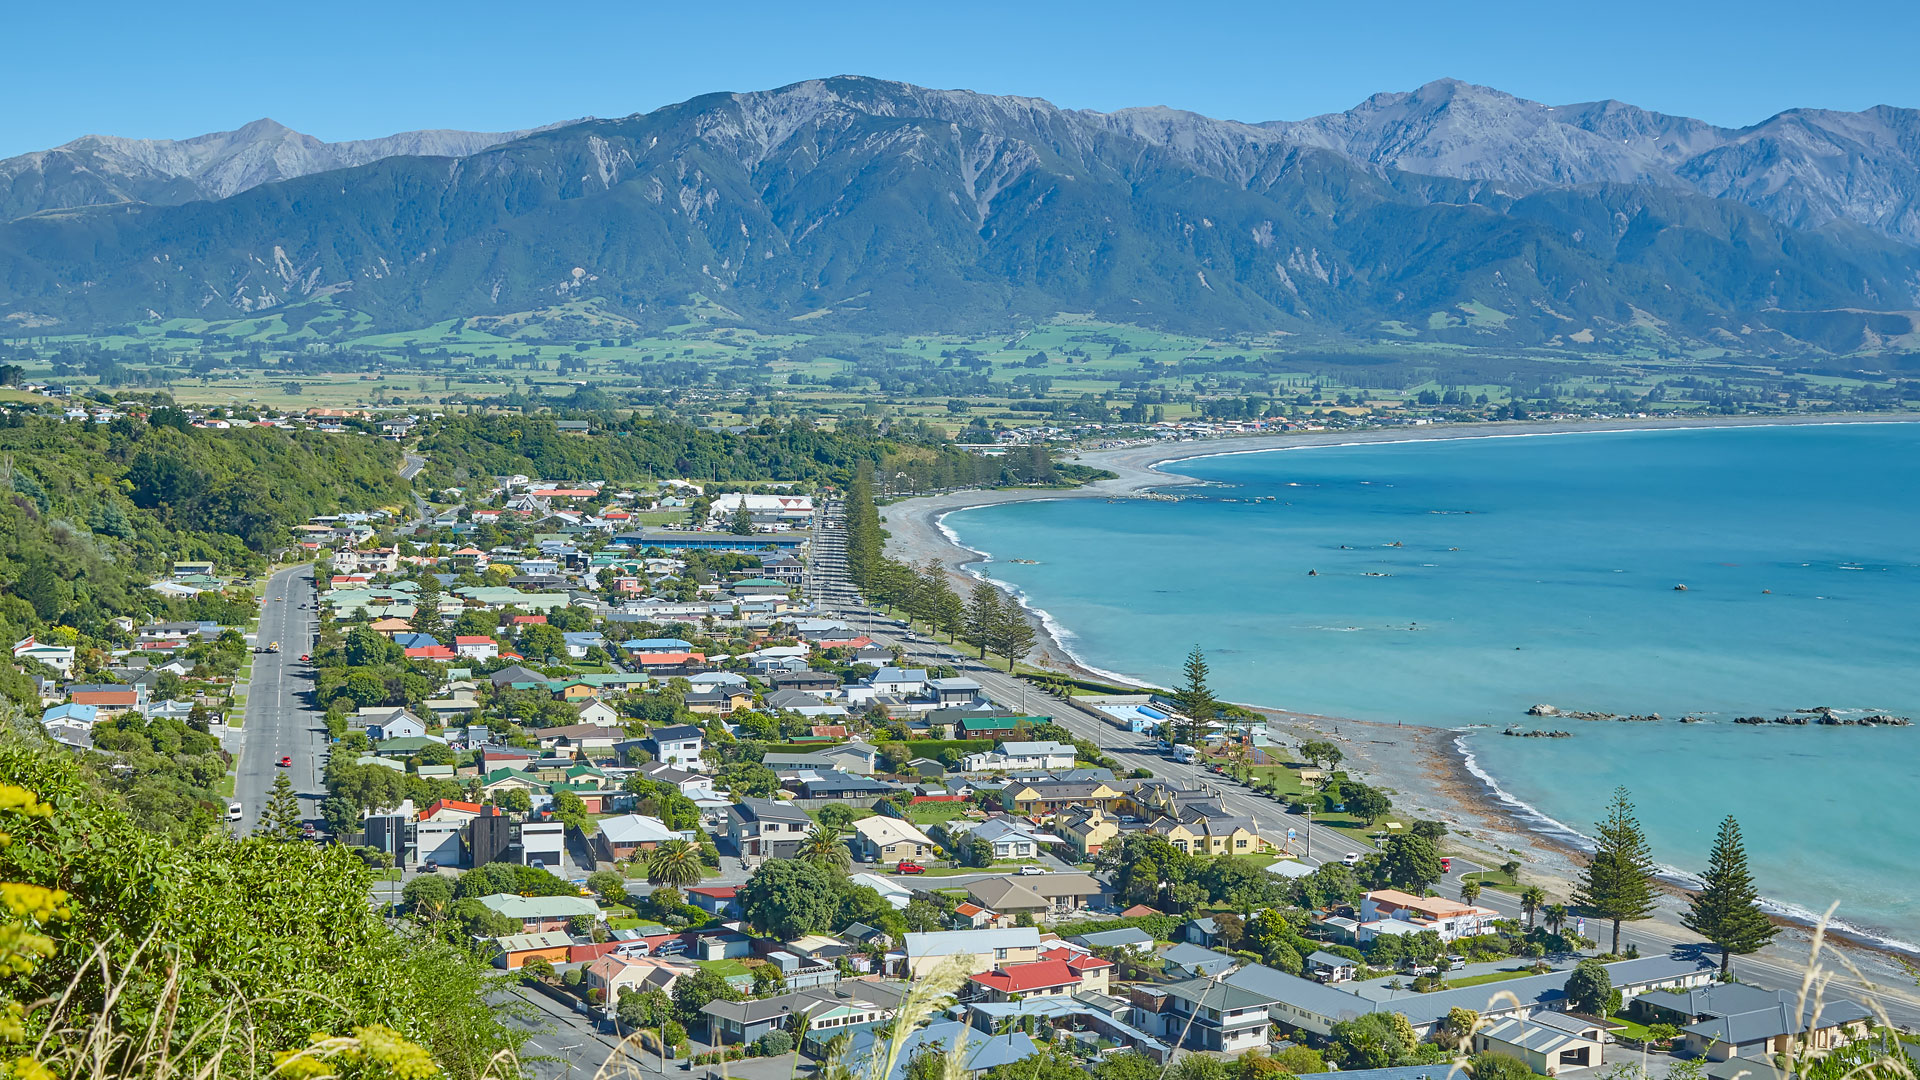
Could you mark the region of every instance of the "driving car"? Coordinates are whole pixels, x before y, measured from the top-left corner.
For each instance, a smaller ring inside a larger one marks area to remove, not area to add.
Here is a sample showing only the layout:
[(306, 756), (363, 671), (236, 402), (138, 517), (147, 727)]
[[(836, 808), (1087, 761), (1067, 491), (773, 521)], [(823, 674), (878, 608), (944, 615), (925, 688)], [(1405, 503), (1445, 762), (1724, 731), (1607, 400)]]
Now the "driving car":
[(229, 821), (236, 821), (240, 820), (244, 812), (243, 804), (239, 802), (232, 802), (228, 804), (227, 815)]
[(1343, 856), (1342, 861), (1346, 866), (1355, 866), (1361, 861), (1361, 857), (1359, 853), (1355, 852), (1348, 852)]
[(292, 763), (292, 760), (290, 756), (283, 756), (277, 761), (277, 766), (283, 768), (291, 767)]

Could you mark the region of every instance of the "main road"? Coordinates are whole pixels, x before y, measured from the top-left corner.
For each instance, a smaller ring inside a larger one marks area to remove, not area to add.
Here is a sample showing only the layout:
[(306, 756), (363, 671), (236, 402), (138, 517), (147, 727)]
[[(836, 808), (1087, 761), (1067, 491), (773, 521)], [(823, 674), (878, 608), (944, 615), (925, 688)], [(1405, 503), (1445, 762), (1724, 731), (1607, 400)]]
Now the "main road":
[[(1209, 789), (1229, 812), (1251, 818), (1263, 836), (1295, 835), (1303, 862), (1311, 866), (1374, 850), (1371, 844), (1285, 812), (1276, 801), (1232, 780), (1194, 765), (1178, 763), (1154, 747), (1155, 739), (1119, 728), (1086, 707), (1035, 690), (1023, 680), (904, 627), (864, 605), (846, 575), (843, 507), (831, 503), (822, 513), (806, 592), (825, 613), (850, 623), (882, 645), (902, 647), (908, 663), (951, 666), (979, 682), (994, 701), (1049, 719), (1115, 757), (1124, 769), (1146, 768), (1157, 778)], [(1877, 1000), (1896, 1024), (1910, 1028), (1920, 1026), (1920, 1000), (1901, 988), (1896, 990), (1842, 974), (1833, 979), (1833, 992)], [(1798, 991), (1805, 973), (1802, 966), (1780, 958), (1778, 948), (1769, 957), (1743, 956), (1733, 964), (1738, 978), (1768, 988)], [(1666, 953), (1677, 945), (1697, 944), (1699, 939), (1675, 926), (1652, 922), (1624, 928), (1621, 942), (1635, 946), (1644, 954)], [(1522, 917), (1516, 897), (1486, 888), (1476, 902), (1514, 920)], [(1485, 869), (1471, 860), (1454, 857), (1449, 875), (1435, 891), (1458, 900), (1461, 875)], [(1588, 937), (1610, 937), (1610, 927), (1588, 924)], [(1836, 966), (1831, 956), (1821, 960), (1830, 969)]]
[[(243, 836), (252, 830), (266, 805), (277, 773), (286, 772), (302, 802), (303, 819), (318, 819), (318, 800), (323, 792), (321, 759), (326, 743), (324, 716), (314, 705), (311, 665), (299, 659), (314, 648), (317, 630), (312, 566), (304, 564), (277, 572), (267, 582), (262, 595), (262, 611), (253, 647), (263, 649), (278, 641), (279, 653), (255, 653), (241, 737), (242, 745), (236, 772), (235, 798), (244, 809), (235, 831)], [(278, 762), (290, 758), (291, 764), (283, 768)]]

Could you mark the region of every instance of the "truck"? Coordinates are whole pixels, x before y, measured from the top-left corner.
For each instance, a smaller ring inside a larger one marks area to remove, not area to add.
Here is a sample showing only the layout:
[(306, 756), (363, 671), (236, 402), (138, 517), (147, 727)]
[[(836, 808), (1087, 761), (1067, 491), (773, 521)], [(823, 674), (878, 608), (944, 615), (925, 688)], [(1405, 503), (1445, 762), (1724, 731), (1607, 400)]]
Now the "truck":
[(1197, 759), (1199, 752), (1194, 746), (1183, 744), (1175, 744), (1172, 748), (1172, 755), (1174, 760), (1179, 763), (1190, 763)]

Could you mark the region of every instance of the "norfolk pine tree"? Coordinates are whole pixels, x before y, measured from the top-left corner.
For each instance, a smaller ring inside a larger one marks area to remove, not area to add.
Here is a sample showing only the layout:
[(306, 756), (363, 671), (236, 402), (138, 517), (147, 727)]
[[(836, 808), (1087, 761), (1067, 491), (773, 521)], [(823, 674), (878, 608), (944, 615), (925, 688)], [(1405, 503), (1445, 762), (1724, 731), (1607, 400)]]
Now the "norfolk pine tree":
[(994, 623), (993, 637), (994, 652), (1007, 660), (1010, 673), (1014, 672), (1018, 660), (1024, 657), (1032, 648), (1036, 640), (1036, 633), (1024, 610), (1016, 600), (1008, 596), (1000, 606), (1000, 612)]
[(1721, 823), (1703, 878), (1703, 888), (1692, 896), (1689, 910), (1680, 917), (1683, 924), (1722, 950), (1722, 979), (1729, 978), (1731, 954), (1749, 954), (1768, 944), (1778, 930), (1758, 907), (1758, 896), (1750, 874), (1739, 825), (1731, 815)]
[(1183, 667), (1185, 682), (1173, 694), (1181, 712), (1191, 720), (1186, 741), (1190, 745), (1196, 745), (1198, 733), (1217, 713), (1217, 702), (1208, 685), (1210, 669), (1200, 648), (1196, 645), (1190, 651)]
[(1617, 788), (1605, 818), (1595, 825), (1597, 848), (1574, 895), (1573, 902), (1612, 924), (1612, 954), (1619, 955), (1622, 922), (1644, 920), (1653, 913), (1652, 860), (1645, 834), (1636, 817), (1627, 789)]
[(999, 591), (989, 584), (983, 581), (974, 587), (967, 603), (963, 621), (963, 633), (978, 646), (982, 661), (986, 656), (1000, 611)]
[(275, 777), (268, 802), (255, 827), (254, 836), (276, 841), (297, 842), (303, 838), (303, 821), (297, 797), (286, 772), (278, 772)]

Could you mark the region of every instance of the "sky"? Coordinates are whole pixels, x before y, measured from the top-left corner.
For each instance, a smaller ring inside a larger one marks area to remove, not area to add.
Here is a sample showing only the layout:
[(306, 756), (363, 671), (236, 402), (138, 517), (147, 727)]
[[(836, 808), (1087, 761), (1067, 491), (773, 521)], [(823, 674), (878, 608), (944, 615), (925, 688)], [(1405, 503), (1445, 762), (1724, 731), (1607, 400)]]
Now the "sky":
[(1477, 4), (1240, 2), (968, 3), (609, 3), (591, 0), (554, 4), (402, 0), (250, 5), (108, 0), (82, 5), (12, 0), (3, 19), (11, 46), (0, 69), (0, 157), (47, 148), (88, 133), (177, 139), (268, 117), (331, 142), (423, 128), (511, 130), (585, 116), (619, 117), (713, 91), (763, 89), (830, 74), (864, 74), (933, 86), (1038, 96), (1075, 109), (1165, 104), (1234, 120), (1294, 119), (1348, 108), (1368, 96), (1451, 76), (1554, 105), (1610, 97), (1727, 126), (1746, 126), (1792, 106), (1854, 110), (1881, 103), (1920, 108), (1920, 68), (1905, 53), (1920, 27), (1920, 2), (1859, 0), (1836, 12), (1770, 0), (1622, 0), (1602, 5), (1487, 2)]

